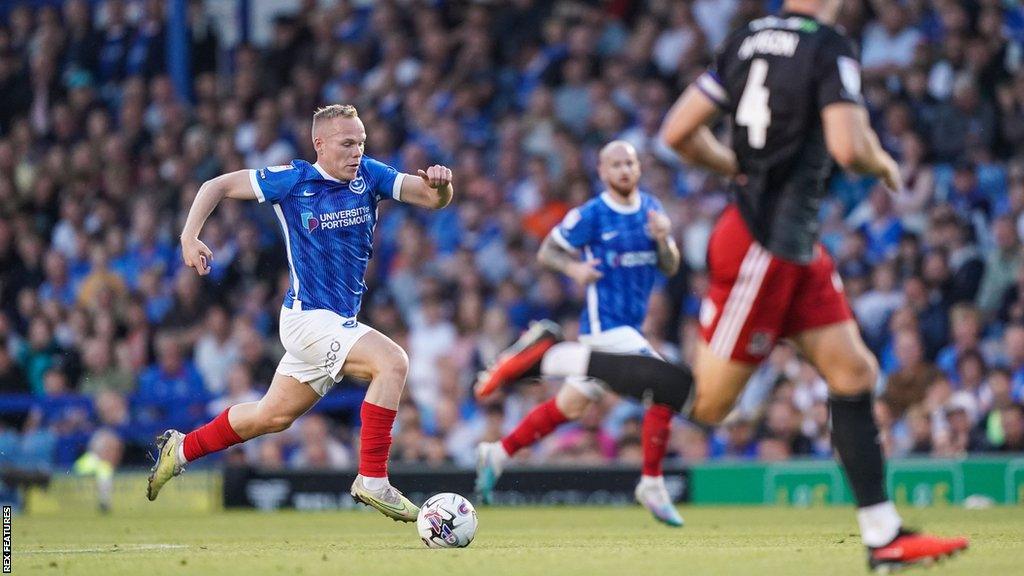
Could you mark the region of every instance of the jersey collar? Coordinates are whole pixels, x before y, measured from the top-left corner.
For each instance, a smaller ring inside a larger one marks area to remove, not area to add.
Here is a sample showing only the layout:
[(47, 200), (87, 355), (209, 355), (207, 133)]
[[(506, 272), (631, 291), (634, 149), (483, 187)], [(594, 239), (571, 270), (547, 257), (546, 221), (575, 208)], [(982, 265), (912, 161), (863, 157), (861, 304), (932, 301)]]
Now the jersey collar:
[(633, 214), (639, 211), (641, 207), (641, 199), (640, 194), (637, 194), (634, 201), (629, 205), (624, 205), (616, 201), (611, 197), (609, 192), (605, 191), (600, 196), (603, 202), (612, 210), (621, 214)]
[(338, 179), (330, 175), (320, 166), (318, 162), (317, 162), (312, 165), (319, 173), (323, 178), (335, 182), (343, 183), (347, 182)]
[(795, 17), (801, 18), (818, 22), (817, 15), (812, 13), (797, 12), (791, 10), (782, 11), (779, 15), (779, 18), (784, 19)]

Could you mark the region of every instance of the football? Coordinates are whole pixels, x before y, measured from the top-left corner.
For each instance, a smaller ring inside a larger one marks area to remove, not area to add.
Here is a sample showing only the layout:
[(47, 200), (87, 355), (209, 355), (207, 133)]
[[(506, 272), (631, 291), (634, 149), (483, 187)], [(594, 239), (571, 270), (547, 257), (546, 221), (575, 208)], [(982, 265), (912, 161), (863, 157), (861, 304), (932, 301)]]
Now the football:
[(422, 541), (428, 548), (460, 548), (468, 546), (474, 540), (478, 523), (475, 508), (466, 498), (454, 493), (440, 493), (427, 499), (421, 508), (417, 520), (417, 528)]

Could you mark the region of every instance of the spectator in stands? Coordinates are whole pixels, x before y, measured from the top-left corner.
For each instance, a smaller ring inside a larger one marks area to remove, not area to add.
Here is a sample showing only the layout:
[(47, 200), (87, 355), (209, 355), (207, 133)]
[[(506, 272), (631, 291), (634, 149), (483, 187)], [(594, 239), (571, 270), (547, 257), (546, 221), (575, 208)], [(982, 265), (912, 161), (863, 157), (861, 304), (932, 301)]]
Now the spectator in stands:
[(1024, 322), (1024, 266), (1020, 266), (1017, 270), (1014, 284), (1007, 288), (1004, 293), (999, 313), (1000, 320), (1005, 323), (1020, 323)]
[(331, 436), (328, 421), (322, 416), (318, 414), (308, 414), (302, 418), (300, 429), (300, 439), (299, 446), (288, 462), (291, 467), (306, 468), (325, 468), (334, 469), (350, 467), (353, 463), (352, 453), (343, 445)]
[(251, 370), (247, 364), (239, 362), (229, 367), (225, 380), (225, 386), (220, 395), (209, 403), (206, 411), (208, 416), (212, 417), (222, 412), (227, 408), (238, 403), (259, 401), (261, 394), (254, 388)]
[(757, 446), (755, 438), (756, 434), (755, 428), (750, 418), (736, 411), (725, 420), (723, 427), (712, 440), (711, 449), (711, 456), (717, 458), (745, 459), (752, 458), (756, 455)]
[(906, 8), (900, 4), (883, 3), (879, 21), (866, 26), (863, 40), (862, 63), (865, 75), (869, 78), (875, 76), (886, 76), (894, 74), (907, 67), (912, 63), (918, 47), (923, 39), (921, 32), (908, 25), (906, 18)]
[(182, 344), (176, 335), (162, 335), (157, 340), (157, 361), (139, 375), (137, 399), (145, 408), (147, 421), (172, 422), (183, 423), (186, 428), (194, 421), (205, 416), (205, 406), (207, 394), (200, 375), (192, 363), (185, 358)]
[(979, 311), (971, 305), (957, 304), (951, 308), (949, 322), (951, 329), (952, 342), (940, 350), (935, 361), (936, 367), (943, 371), (949, 378), (956, 379), (959, 360), (962, 355), (968, 352), (977, 350), (980, 344), (982, 323)]
[(21, 367), (17, 364), (6, 346), (0, 346), (0, 393), (7, 394), (21, 394), (30, 392), (29, 383)]
[(1013, 404), (1000, 409), (998, 413), (999, 414), (1000, 428), (999, 441), (993, 445), (996, 450), (1002, 452), (1019, 452), (1024, 451), (1024, 408), (1017, 404)]
[(85, 370), (79, 389), (82, 394), (95, 395), (103, 391), (113, 391), (123, 393), (129, 393), (135, 390), (135, 381), (131, 374), (114, 363), (113, 353), (110, 342), (96, 337), (85, 342), (83, 346), (83, 362)]
[(196, 342), (194, 354), (196, 367), (200, 374), (208, 392), (215, 395), (224, 391), (228, 372), (237, 361), (239, 356), (238, 346), (232, 337), (230, 319), (225, 309), (219, 306), (213, 306), (207, 311), (205, 319), (205, 332)]
[(895, 335), (895, 352), (899, 368), (888, 376), (882, 398), (896, 418), (901, 418), (908, 408), (924, 400), (928, 388), (941, 374), (932, 364), (926, 361), (920, 336), (915, 331), (905, 330)]
[(987, 446), (983, 436), (974, 427), (977, 414), (977, 404), (970, 394), (963, 392), (957, 392), (947, 401), (944, 411), (946, 423), (946, 429), (938, 436), (933, 455), (947, 457), (965, 456), (968, 452), (976, 452), (984, 450)]
[(785, 445), (787, 453), (793, 456), (807, 456), (812, 454), (812, 446), (810, 440), (802, 434), (797, 412), (792, 404), (784, 400), (775, 400), (767, 406), (762, 437), (779, 441)]
[(18, 358), (18, 364), (25, 370), (32, 392), (38, 395), (44, 395), (43, 376), (57, 361), (62, 353), (62, 351), (54, 340), (50, 325), (44, 318), (34, 318), (29, 326), (27, 345), (23, 346)]
[(992, 225), (993, 238), (995, 244), (994, 249), (988, 253), (984, 266), (984, 271), (976, 300), (977, 305), (987, 318), (991, 318), (999, 309), (1004, 295), (1012, 287), (1024, 260), (1024, 255), (1013, 219), (1004, 215), (995, 219)]

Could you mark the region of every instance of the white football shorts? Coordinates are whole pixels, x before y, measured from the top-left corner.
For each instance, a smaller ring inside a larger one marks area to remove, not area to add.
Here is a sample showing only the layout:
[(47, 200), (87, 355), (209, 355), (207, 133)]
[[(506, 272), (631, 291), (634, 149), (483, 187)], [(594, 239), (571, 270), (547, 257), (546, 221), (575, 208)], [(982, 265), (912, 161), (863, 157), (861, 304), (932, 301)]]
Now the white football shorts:
[(329, 310), (293, 310), (283, 307), (280, 315), (279, 332), (281, 341), (286, 351), (277, 368), (277, 372), (294, 378), (309, 385), (322, 397), (341, 378), (340, 372), (352, 348), (360, 338), (371, 331), (370, 327), (352, 318), (345, 318)]

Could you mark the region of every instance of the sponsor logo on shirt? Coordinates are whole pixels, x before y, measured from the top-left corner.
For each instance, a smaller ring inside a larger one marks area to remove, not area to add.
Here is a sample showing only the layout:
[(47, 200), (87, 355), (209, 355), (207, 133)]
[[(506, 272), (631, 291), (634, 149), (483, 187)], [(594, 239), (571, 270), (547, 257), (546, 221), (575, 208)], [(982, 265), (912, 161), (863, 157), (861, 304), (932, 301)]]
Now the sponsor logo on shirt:
[(364, 224), (370, 221), (372, 215), (370, 206), (361, 206), (355, 208), (331, 212), (323, 213), (319, 215), (320, 228), (328, 230)]
[(320, 226), (320, 221), (316, 218), (312, 212), (304, 212), (301, 214), (303, 225), (308, 232), (311, 232), (315, 229)]
[(605, 262), (610, 267), (622, 267), (627, 268), (657, 265), (657, 253), (653, 251), (618, 252), (610, 251), (605, 254)]
[(321, 213), (317, 216), (312, 212), (303, 212), (301, 215), (303, 225), (307, 232), (311, 232), (318, 228), (325, 230), (331, 230), (346, 227), (364, 224), (370, 221), (372, 217), (371, 208), (368, 206), (361, 206), (355, 208), (337, 211)]

